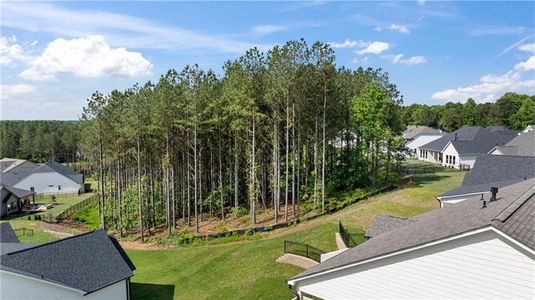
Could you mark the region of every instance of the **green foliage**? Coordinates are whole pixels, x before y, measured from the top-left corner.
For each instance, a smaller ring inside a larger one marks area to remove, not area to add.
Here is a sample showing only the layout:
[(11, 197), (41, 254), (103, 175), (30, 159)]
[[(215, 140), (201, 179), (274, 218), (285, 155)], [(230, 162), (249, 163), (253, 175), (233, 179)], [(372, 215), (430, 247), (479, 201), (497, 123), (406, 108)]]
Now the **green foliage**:
[(73, 162), (79, 160), (80, 142), (80, 124), (76, 121), (8, 121), (2, 120), (0, 124), (0, 157), (8, 157), (31, 160), (37, 162), (43, 162), (52, 159), (62, 162)]
[(92, 230), (100, 228), (98, 212), (98, 207), (95, 205), (84, 208), (84, 209), (73, 214), (72, 219), (74, 221), (82, 222), (87, 229)]
[(231, 217), (238, 218), (246, 216), (248, 216), (248, 212), (247, 208), (243, 207), (232, 207), (230, 214)]

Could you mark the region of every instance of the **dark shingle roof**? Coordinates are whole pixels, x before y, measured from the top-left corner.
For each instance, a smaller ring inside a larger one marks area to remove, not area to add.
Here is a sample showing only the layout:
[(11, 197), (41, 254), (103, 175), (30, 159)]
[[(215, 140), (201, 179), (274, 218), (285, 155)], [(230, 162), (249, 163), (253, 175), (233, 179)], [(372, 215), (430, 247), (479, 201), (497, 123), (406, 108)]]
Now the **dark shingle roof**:
[(12, 186), (19, 182), (23, 179), (25, 178), (33, 172), (29, 171), (26, 171), (22, 172), (16, 171), (18, 172), (6, 172), (0, 173), (0, 184), (8, 186)]
[(426, 126), (414, 126), (412, 125), (407, 127), (407, 128), (403, 134), (403, 138), (408, 140), (413, 139), (419, 135), (424, 134), (440, 134), (441, 130), (433, 128)]
[(19, 243), (19, 240), (10, 224), (11, 223), (5, 222), (4, 223), (0, 223), (0, 243)]
[(79, 173), (77, 173), (63, 165), (55, 161), (51, 160), (47, 162), (38, 167), (34, 172), (39, 173), (41, 173), (56, 172), (65, 176), (69, 178), (78, 183), (82, 183), (83, 181), (83, 175)]
[(445, 196), (460, 195), (464, 194), (489, 191), (491, 186), (501, 187), (509, 185), (526, 179), (535, 177), (535, 157), (512, 156), (498, 155), (482, 155), (477, 158), (473, 169), (465, 175), (463, 182), (461, 187), (449, 191), (439, 196)]
[(18, 198), (21, 198), (29, 196), (35, 194), (35, 192), (30, 191), (18, 188), (16, 188), (12, 186), (8, 186), (1, 184), (0, 183), (0, 188), (4, 188), (5, 189)]
[(370, 238), (387, 232), (394, 229), (399, 228), (412, 222), (408, 219), (394, 216), (386, 215), (379, 215), (375, 217), (373, 222), (366, 232), (365, 236)]
[(498, 130), (491, 130), (487, 128), (473, 126), (469, 127), (463, 127), (442, 137), (420, 147), (421, 150), (442, 151), (444, 148), (450, 141), (460, 155), (469, 155), (486, 154), (494, 147), (498, 145), (502, 145), (508, 142), (516, 136), (517, 136), (517, 132), (506, 129)]
[(8, 254), (9, 253), (14, 252), (33, 247), (37, 246), (33, 244), (24, 244), (20, 243), (16, 242), (18, 243), (0, 243), (0, 255)]
[(504, 155), (527, 156), (535, 156), (535, 131), (529, 131), (531, 132), (521, 134), (516, 137), (504, 145), (495, 147)]
[[(532, 238), (525, 234), (525, 229), (534, 221), (529, 219), (533, 212), (529, 212), (535, 197), (535, 180), (531, 179), (500, 189), (498, 196), (498, 200), (494, 202), (488, 202), (487, 207), (483, 208), (478, 196), (469, 199), (460, 203), (431, 211), (413, 218), (413, 222), (402, 227), (374, 237), (369, 240), (305, 271), (292, 278), (296, 279), (321, 272), (414, 247), (488, 226), (501, 226), (509, 228), (509, 232), (520, 231), (516, 237), (519, 242), (533, 249)], [(485, 200), (489, 200), (490, 195), (487, 195)], [(522, 209), (517, 209), (524, 206), (528, 205)], [(510, 209), (517, 206), (516, 210)]]
[(134, 267), (130, 260), (126, 261), (123, 255), (126, 255), (120, 246), (107, 236), (104, 230), (100, 229), (95, 231), (44, 244), (0, 256), (0, 269), (33, 277), (69, 287), (88, 293), (95, 291), (132, 276)]

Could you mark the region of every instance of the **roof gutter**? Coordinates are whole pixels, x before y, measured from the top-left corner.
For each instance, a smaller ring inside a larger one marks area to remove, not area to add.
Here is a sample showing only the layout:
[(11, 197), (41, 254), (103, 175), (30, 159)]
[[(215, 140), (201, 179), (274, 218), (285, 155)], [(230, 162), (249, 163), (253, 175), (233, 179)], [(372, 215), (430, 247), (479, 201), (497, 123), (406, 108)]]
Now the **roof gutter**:
[(301, 299), (301, 298), (298, 292), (292, 288), (292, 285), (288, 284), (288, 287), (291, 292), (296, 296), (296, 299)]

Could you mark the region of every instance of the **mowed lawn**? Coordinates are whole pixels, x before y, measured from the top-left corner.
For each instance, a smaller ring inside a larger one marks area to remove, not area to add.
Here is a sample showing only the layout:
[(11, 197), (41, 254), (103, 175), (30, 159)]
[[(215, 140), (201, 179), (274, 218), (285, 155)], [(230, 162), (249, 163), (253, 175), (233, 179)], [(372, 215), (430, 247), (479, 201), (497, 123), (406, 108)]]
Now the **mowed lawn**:
[[(291, 299), (293, 295), (285, 283), (285, 279), (302, 272), (300, 268), (275, 262), (276, 258), (283, 254), (283, 241), (288, 240), (304, 242), (326, 251), (336, 250), (334, 236), (338, 229), (339, 219), (353, 233), (361, 235), (377, 214), (388, 214), (406, 217), (411, 217), (438, 207), (436, 196), (460, 185), (465, 172), (443, 171), (432, 173), (415, 175), (415, 185), (383, 194), (355, 204), (330, 216), (326, 216), (266, 235), (263, 239), (234, 244), (211, 246), (185, 247), (166, 250), (126, 250), (137, 268), (132, 279), (132, 295), (134, 299)], [(418, 162), (409, 162), (409, 164), (422, 165)]]

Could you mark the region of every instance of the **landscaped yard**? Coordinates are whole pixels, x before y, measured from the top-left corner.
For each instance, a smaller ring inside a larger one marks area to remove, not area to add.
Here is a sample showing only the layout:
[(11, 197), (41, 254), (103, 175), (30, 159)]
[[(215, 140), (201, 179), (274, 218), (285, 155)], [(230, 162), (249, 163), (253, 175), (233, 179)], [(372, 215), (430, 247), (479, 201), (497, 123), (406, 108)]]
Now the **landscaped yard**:
[[(132, 279), (132, 295), (134, 299), (287, 299), (294, 297), (285, 283), (286, 279), (302, 271), (299, 267), (274, 262), (283, 252), (283, 240), (289, 240), (303, 242), (326, 251), (336, 250), (334, 235), (338, 230), (339, 219), (359, 241), (363, 241), (362, 234), (377, 214), (389, 214), (406, 217), (411, 217), (437, 207), (436, 196), (460, 185), (465, 172), (442, 170), (434, 173), (416, 174), (414, 185), (379, 195), (352, 205), (334, 214), (320, 217), (288, 228), (254, 236), (249, 240), (239, 241), (226, 244), (182, 247), (160, 250), (126, 250), (137, 268)], [(38, 221), (9, 220), (14, 228), (34, 228), (34, 235), (30, 237), (20, 237), (21, 241), (27, 243), (40, 243), (54, 239), (54, 236), (43, 231)], [(94, 209), (90, 208), (79, 214), (90, 220), (94, 219)], [(409, 163), (419, 167), (423, 163), (411, 161)]]
[[(294, 297), (285, 283), (286, 279), (302, 271), (299, 267), (276, 263), (275, 259), (283, 254), (283, 240), (290, 240), (303, 242), (326, 251), (336, 250), (334, 235), (338, 228), (338, 219), (353, 233), (361, 234), (377, 214), (387, 214), (410, 217), (438, 207), (435, 197), (441, 193), (460, 185), (465, 172), (451, 171), (415, 175), (415, 185), (380, 195), (358, 203), (332, 215), (326, 216), (285, 229), (266, 234), (263, 239), (228, 245), (174, 248), (169, 250), (126, 250), (137, 268), (132, 279), (132, 294), (134, 299), (287, 299)], [(409, 162), (419, 165), (419, 162)]]

